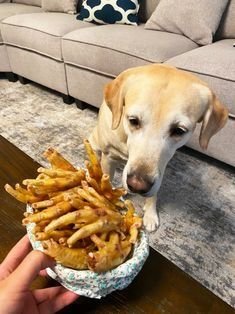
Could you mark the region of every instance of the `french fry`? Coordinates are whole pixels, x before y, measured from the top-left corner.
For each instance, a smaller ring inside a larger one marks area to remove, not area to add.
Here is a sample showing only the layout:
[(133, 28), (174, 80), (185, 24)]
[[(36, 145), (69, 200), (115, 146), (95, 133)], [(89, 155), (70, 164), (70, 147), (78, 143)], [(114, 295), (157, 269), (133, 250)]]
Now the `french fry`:
[[(111, 269), (124, 262), (130, 253), (132, 247), (130, 243), (127, 241), (122, 241), (118, 246), (117, 242), (117, 238), (115, 234), (113, 240), (107, 243), (96, 252), (89, 252), (87, 261), (89, 269), (94, 271), (97, 272), (103, 272), (107, 270), (107, 269)], [(94, 236), (93, 239), (94, 241)], [(97, 239), (96, 242), (97, 244)]]
[(111, 200), (112, 200), (116, 201), (120, 199), (120, 197), (121, 197), (127, 194), (127, 191), (123, 188), (116, 188), (115, 190), (114, 188), (111, 194)]
[(15, 190), (25, 195), (29, 195), (32, 196), (32, 192), (24, 188), (19, 184), (17, 184), (19, 183), (15, 184)]
[(137, 238), (139, 233), (139, 230), (142, 226), (142, 219), (139, 217), (134, 217), (133, 219), (133, 223), (130, 228), (129, 230), (130, 236), (129, 242), (134, 244), (135, 243), (137, 242)]
[(48, 176), (42, 173), (41, 173), (35, 178), (38, 179), (44, 179), (48, 178)]
[(94, 188), (99, 194), (103, 193), (101, 191), (101, 188), (96, 180), (88, 175), (86, 175), (86, 180), (91, 187)]
[(113, 210), (117, 210), (115, 206), (107, 199), (103, 196), (98, 194), (98, 192), (96, 192), (96, 190), (91, 187), (88, 187), (84, 189), (79, 188), (78, 191), (77, 189), (78, 194), (86, 200), (93, 204), (94, 206), (99, 207), (107, 207)]
[(67, 160), (58, 152), (54, 149), (53, 148), (49, 148), (44, 152), (43, 156), (51, 163), (52, 167), (52, 168), (56, 168), (73, 171), (77, 171), (77, 169)]
[(87, 160), (85, 160), (85, 166), (87, 169), (90, 177), (96, 180), (96, 178), (94, 170), (92, 165), (91, 162), (90, 162)]
[(50, 220), (43, 220), (41, 221), (36, 224), (35, 225), (33, 228), (33, 234), (36, 234), (38, 232), (43, 232), (45, 228), (50, 222)]
[(125, 202), (124, 203), (127, 209), (127, 211), (124, 219), (125, 221), (125, 226), (127, 227), (128, 231), (129, 229), (133, 223), (133, 219), (135, 211), (133, 204), (130, 200), (125, 200)]
[(119, 229), (119, 222), (115, 221), (108, 221), (107, 218), (105, 219), (102, 217), (100, 220), (90, 224), (83, 227), (77, 231), (69, 238), (67, 242), (69, 247), (71, 247), (79, 240), (83, 238), (89, 237), (91, 235), (97, 233), (101, 233)]
[(101, 190), (103, 194), (110, 193), (111, 195), (113, 190), (110, 180), (109, 175), (105, 174), (103, 174), (101, 180), (100, 187), (101, 185)]
[(88, 202), (84, 201), (77, 197), (68, 197), (67, 199), (74, 208), (79, 209), (84, 208), (84, 207), (89, 205), (90, 206), (92, 205)]
[(37, 170), (38, 172), (43, 174), (47, 176), (46, 177), (56, 178), (57, 177), (69, 177), (77, 172), (78, 171), (65, 170), (57, 168), (51, 168), (53, 169), (40, 167)]
[(60, 191), (59, 193), (53, 194), (52, 192), (50, 199), (53, 200), (54, 205), (55, 204), (59, 202), (65, 201), (69, 201), (71, 197), (77, 197), (77, 192), (76, 194), (77, 187), (74, 187), (64, 191)]
[(90, 237), (91, 239), (97, 247), (99, 249), (103, 249), (101, 248), (105, 247), (106, 243), (106, 241), (102, 239), (103, 238), (97, 236), (96, 234), (92, 234)]
[(33, 209), (40, 209), (52, 206), (53, 204), (54, 206), (54, 201), (52, 199), (48, 199), (46, 200), (45, 200), (37, 202), (32, 203), (32, 205), (31, 205)]
[(55, 231), (47, 232), (43, 231), (35, 233), (35, 239), (38, 241), (42, 241), (50, 239), (52, 239), (56, 241), (58, 241), (62, 238), (66, 238), (70, 237), (73, 233), (73, 231), (71, 230), (53, 230)]
[(67, 213), (67, 214), (60, 217), (55, 220), (53, 220), (50, 224), (46, 226), (45, 230), (46, 232), (50, 232), (56, 229), (59, 229), (70, 224), (83, 223), (90, 223), (98, 219), (97, 211), (95, 211), (91, 208), (87, 207), (87, 208)]
[(62, 190), (74, 187), (79, 185), (84, 178), (84, 172), (80, 172), (76, 171), (78, 172), (74, 172), (74, 174), (69, 177), (49, 178), (41, 180), (35, 179), (29, 179), (23, 180), (23, 184), (25, 185), (29, 185), (29, 186), (51, 192), (56, 191)]
[[(91, 177), (95, 178), (97, 182), (100, 182), (101, 178), (103, 174), (101, 167), (101, 165), (97, 156), (93, 150), (88, 140), (84, 140), (84, 144), (89, 160), (92, 167), (92, 173)], [(89, 169), (88, 170), (89, 172)]]
[(69, 267), (75, 269), (87, 269), (87, 250), (82, 248), (73, 248), (73, 249), (65, 247), (52, 240), (48, 240), (43, 242), (44, 252), (48, 255), (55, 259), (58, 263), (62, 264), (67, 267)]
[(27, 203), (31, 203), (39, 201), (43, 199), (42, 197), (36, 196), (32, 194), (28, 193), (22, 193), (22, 191), (16, 190), (11, 186), (9, 184), (5, 184), (5, 186), (4, 187), (7, 192), (16, 199), (21, 202), (27, 204)]
[(22, 220), (23, 225), (26, 225), (30, 223), (36, 223), (40, 221), (45, 220), (56, 218), (70, 211), (72, 207), (71, 204), (65, 201), (64, 201), (48, 208), (40, 212), (33, 214), (32, 214)]
[(108, 232), (104, 232), (100, 234), (100, 239), (104, 241), (106, 241), (108, 234)]

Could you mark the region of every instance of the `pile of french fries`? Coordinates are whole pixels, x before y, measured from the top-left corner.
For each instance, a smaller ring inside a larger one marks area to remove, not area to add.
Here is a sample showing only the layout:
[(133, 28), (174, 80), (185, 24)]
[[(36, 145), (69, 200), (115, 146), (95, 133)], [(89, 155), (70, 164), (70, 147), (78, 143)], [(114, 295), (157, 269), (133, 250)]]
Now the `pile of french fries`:
[(136, 215), (132, 202), (128, 200), (122, 202), (121, 197), (127, 193), (123, 188), (113, 188), (108, 175), (103, 174), (99, 160), (88, 140), (84, 140), (84, 144), (88, 158), (85, 162), (85, 169), (75, 167), (58, 152), (51, 147), (42, 154), (51, 163), (49, 168), (38, 167), (39, 175), (34, 179), (23, 180), (22, 185), (16, 183), (15, 188), (6, 183), (5, 190), (21, 202), (32, 205), (33, 213), (24, 213), (25, 217), (22, 222), (25, 226), (31, 223), (35, 224), (33, 231), (36, 240), (41, 241), (45, 253), (52, 257), (59, 263), (67, 267), (80, 270), (89, 269), (96, 272), (103, 272), (118, 266), (126, 260), (130, 254), (134, 243), (138, 240), (139, 230), (142, 225), (142, 218)]

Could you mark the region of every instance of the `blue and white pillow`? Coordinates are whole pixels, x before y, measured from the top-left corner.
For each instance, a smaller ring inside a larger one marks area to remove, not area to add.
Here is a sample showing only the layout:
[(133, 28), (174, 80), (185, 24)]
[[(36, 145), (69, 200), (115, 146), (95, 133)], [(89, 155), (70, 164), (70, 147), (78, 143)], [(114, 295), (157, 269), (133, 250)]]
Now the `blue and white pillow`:
[(138, 20), (139, 0), (85, 0), (82, 4), (81, 10), (76, 19), (90, 22), (94, 22), (100, 24), (116, 24), (114, 23), (122, 24), (126, 24), (137, 25)]

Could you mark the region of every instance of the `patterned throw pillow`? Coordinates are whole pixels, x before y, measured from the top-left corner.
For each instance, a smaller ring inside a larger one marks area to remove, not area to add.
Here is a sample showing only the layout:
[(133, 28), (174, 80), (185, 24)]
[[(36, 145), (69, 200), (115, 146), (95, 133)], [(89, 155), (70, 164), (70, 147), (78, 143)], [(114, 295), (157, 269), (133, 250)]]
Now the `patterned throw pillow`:
[(122, 24), (126, 24), (137, 25), (138, 19), (137, 15), (139, 8), (139, 0), (85, 0), (82, 4), (81, 10), (76, 19), (90, 22), (94, 22), (100, 24), (116, 24), (114, 23)]

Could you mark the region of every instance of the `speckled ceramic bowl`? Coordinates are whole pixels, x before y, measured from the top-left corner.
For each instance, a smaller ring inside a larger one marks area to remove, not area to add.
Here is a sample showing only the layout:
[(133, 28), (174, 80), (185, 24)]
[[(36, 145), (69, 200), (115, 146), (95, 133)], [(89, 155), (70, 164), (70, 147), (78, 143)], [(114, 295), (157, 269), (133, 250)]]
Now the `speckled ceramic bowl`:
[[(121, 290), (125, 288), (130, 284), (141, 269), (148, 256), (149, 252), (148, 238), (145, 230), (140, 230), (140, 239), (134, 246), (132, 256), (125, 262), (112, 270), (102, 273), (98, 273), (88, 270), (75, 270), (63, 266), (58, 263), (53, 269), (49, 268), (47, 270), (48, 275), (57, 281), (66, 288), (80, 295), (92, 298), (100, 298), (105, 296), (115, 290)], [(33, 248), (37, 250), (43, 250), (40, 241), (36, 241), (32, 232), (34, 225), (34, 223), (27, 225), (27, 231)], [(26, 209), (30, 212), (30, 207)]]

